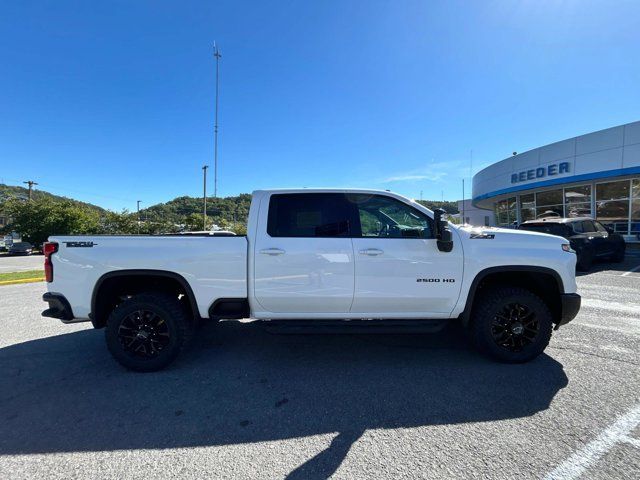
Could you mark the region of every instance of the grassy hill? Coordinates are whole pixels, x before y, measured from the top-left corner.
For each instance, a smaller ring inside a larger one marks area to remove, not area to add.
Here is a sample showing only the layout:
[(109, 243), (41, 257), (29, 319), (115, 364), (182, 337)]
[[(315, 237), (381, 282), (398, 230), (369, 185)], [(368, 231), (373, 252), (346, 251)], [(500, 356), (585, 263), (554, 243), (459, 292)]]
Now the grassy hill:
[[(145, 209), (141, 210), (141, 218), (145, 220), (156, 221), (167, 221), (175, 223), (184, 223), (184, 219), (190, 215), (195, 214), (202, 214), (203, 208), (203, 199), (186, 196), (178, 197), (168, 202), (154, 205)], [(241, 194), (236, 196), (221, 198), (215, 198), (211, 197), (207, 199), (207, 213), (214, 223), (245, 223), (248, 215), (251, 198), (251, 194)]]
[[(202, 198), (182, 196), (164, 203), (160, 203), (141, 210), (140, 215), (142, 220), (146, 222), (181, 225), (185, 225), (187, 217), (201, 215), (203, 210), (203, 202)], [(227, 225), (246, 224), (251, 200), (251, 194), (241, 194), (236, 196), (219, 198), (208, 197), (207, 202), (207, 213), (212, 222), (219, 225)], [(33, 190), (33, 200), (68, 201), (78, 206), (98, 212), (102, 217), (108, 212), (99, 206), (52, 194), (42, 190)], [(28, 189), (20, 186), (11, 186), (0, 184), (0, 209), (3, 202), (11, 198), (28, 199)], [(425, 200), (419, 202), (430, 209), (443, 208), (446, 212), (451, 214), (458, 213), (457, 203)], [(137, 212), (132, 212), (125, 215), (132, 218), (137, 218)]]
[[(71, 198), (55, 195), (45, 191), (33, 189), (32, 194), (32, 199), (37, 200), (64, 201), (68, 201), (80, 206), (103, 213), (106, 210), (96, 205), (76, 200)], [(12, 186), (4, 184), (0, 184), (0, 206), (6, 201), (10, 199), (15, 198), (24, 200), (28, 200), (28, 189), (20, 186)]]

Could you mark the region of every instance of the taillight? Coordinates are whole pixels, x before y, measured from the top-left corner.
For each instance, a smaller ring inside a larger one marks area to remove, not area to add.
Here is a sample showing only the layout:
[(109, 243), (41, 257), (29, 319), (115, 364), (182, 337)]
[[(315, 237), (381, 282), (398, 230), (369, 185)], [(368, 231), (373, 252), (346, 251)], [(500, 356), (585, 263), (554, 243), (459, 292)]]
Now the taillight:
[(54, 242), (46, 242), (43, 246), (43, 251), (45, 259), (44, 266), (45, 276), (46, 282), (53, 282), (53, 265), (51, 259), (52, 254), (58, 251), (58, 243)]

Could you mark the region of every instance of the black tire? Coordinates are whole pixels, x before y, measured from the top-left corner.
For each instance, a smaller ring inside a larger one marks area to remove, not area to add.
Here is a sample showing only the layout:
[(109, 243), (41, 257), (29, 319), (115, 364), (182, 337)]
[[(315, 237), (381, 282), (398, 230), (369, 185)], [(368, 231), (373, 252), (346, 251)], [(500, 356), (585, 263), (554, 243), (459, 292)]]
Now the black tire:
[[(476, 348), (482, 353), (504, 363), (522, 363), (532, 360), (542, 353), (549, 343), (552, 332), (552, 315), (546, 303), (539, 297), (533, 293), (523, 288), (502, 286), (487, 289), (477, 301), (472, 314), (470, 329), (471, 338)], [(511, 321), (517, 317), (522, 317), (522, 321), (518, 320)], [(505, 321), (507, 315), (512, 318)]]
[(193, 329), (193, 323), (177, 297), (162, 293), (142, 293), (134, 296), (124, 301), (113, 310), (107, 321), (105, 334), (108, 350), (119, 363), (128, 369), (141, 372), (150, 372), (162, 369), (174, 361), (190, 340)]
[(623, 262), (625, 257), (626, 246), (627, 245), (623, 244), (618, 246), (612, 255), (611, 254), (610, 260), (615, 263), (619, 263)]
[(589, 271), (593, 263), (595, 255), (594, 249), (590, 247), (586, 247), (581, 250), (577, 256), (577, 260), (576, 269), (579, 271), (585, 272)]

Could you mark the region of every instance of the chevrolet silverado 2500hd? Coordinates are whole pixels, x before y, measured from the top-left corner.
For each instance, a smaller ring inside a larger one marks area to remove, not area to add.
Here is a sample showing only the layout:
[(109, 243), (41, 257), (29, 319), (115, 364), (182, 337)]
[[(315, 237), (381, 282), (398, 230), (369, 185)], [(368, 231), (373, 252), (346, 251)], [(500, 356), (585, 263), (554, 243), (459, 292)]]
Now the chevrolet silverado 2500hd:
[(368, 326), (418, 326), (436, 331), (454, 319), (460, 319), (479, 350), (503, 362), (523, 362), (533, 359), (546, 348), (554, 328), (573, 320), (581, 306), (575, 280), (576, 257), (565, 239), (547, 234), (505, 229), (461, 227), (446, 222), (441, 211), (434, 212), (407, 198), (387, 191), (328, 189), (254, 191), (245, 236), (52, 236), (44, 248), (48, 291), (43, 297), (50, 307), (42, 315), (68, 322), (90, 321), (95, 328), (105, 328), (107, 346), (114, 358), (127, 368), (140, 371), (158, 370), (173, 361), (187, 342), (197, 322), (203, 319), (238, 319), (248, 317), (292, 326), (311, 323)]

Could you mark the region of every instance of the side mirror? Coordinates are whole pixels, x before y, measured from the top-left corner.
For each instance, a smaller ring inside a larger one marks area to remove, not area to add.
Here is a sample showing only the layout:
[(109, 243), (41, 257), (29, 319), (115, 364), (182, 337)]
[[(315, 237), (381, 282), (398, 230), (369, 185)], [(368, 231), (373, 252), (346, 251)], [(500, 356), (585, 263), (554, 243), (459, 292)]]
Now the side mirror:
[(453, 247), (453, 237), (452, 233), (448, 228), (448, 222), (442, 219), (443, 215), (447, 212), (441, 209), (434, 209), (434, 215), (435, 231), (437, 242), (437, 246), (440, 251), (446, 252), (450, 252)]

